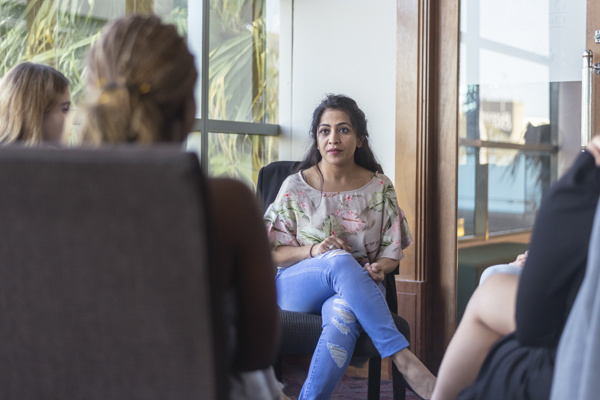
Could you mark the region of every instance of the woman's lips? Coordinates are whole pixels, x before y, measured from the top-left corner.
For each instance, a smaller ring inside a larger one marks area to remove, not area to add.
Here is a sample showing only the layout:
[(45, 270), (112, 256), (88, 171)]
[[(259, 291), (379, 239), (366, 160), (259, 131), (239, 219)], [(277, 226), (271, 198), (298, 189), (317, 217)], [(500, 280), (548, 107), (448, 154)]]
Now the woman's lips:
[(332, 149), (328, 150), (328, 153), (333, 154), (337, 154), (341, 152), (341, 150), (339, 149)]

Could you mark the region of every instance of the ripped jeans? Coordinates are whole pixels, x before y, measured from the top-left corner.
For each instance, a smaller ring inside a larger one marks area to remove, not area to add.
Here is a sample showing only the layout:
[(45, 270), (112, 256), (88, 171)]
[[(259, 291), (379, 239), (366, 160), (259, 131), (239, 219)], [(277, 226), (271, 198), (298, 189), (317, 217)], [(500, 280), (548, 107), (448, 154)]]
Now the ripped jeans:
[(333, 250), (326, 253), (302, 261), (287, 268), (279, 270), (276, 279), (278, 302), (279, 307), (285, 310), (321, 314), (323, 322), (323, 330), (312, 358), (307, 378), (303, 386), (299, 399), (329, 399), (343, 375), (350, 361), (356, 341), (364, 327), (383, 359), (409, 346), (408, 341), (396, 328), (387, 305), (381, 284), (376, 284), (365, 270), (350, 254), (343, 250)]

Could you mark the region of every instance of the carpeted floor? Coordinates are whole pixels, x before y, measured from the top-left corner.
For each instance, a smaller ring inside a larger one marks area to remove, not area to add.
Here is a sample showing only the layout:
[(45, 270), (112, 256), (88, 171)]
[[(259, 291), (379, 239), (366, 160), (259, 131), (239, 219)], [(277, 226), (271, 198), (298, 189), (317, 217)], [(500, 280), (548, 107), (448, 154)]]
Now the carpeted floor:
[[(345, 400), (367, 400), (367, 378), (345, 375), (333, 394), (332, 399)], [(283, 370), (283, 374), (284, 392), (293, 399), (297, 399), (306, 376), (307, 372), (306, 368), (294, 364), (284, 363)], [(382, 380), (381, 385), (380, 400), (393, 400), (392, 382), (388, 380)], [(406, 395), (406, 400), (416, 400), (419, 398), (411, 392), (407, 390)]]

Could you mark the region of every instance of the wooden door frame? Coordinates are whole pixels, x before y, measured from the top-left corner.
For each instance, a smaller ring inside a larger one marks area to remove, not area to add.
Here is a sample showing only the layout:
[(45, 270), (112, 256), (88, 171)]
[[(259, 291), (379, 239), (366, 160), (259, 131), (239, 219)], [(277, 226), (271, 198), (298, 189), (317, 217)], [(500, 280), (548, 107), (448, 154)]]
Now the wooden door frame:
[(406, 251), (398, 280), (400, 304), (408, 304), (413, 309), (404, 311), (415, 315), (411, 325), (413, 349), (431, 370), (437, 371), (446, 347), (455, 330), (456, 318), (457, 222), (458, 89), (459, 39), (459, 1), (435, 0), (397, 0), (397, 65), (395, 186), (397, 190), (399, 203), (406, 213), (416, 244)]

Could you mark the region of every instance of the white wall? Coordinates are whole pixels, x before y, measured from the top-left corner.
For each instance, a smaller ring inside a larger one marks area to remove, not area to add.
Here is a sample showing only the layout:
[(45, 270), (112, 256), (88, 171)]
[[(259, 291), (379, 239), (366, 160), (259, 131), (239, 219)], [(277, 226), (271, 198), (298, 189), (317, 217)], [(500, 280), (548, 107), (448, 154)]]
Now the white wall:
[[(282, 22), (293, 19), (293, 32), (288, 32), (293, 38), (291, 60), (282, 59), (280, 123), (282, 131), (280, 143), (280, 160), (299, 159), (303, 156), (308, 144), (308, 133), (313, 110), (321, 102), (324, 93), (345, 94), (355, 99), (360, 107), (366, 114), (372, 147), (386, 174), (394, 181), (395, 115), (396, 64), (396, 0), (282, 0)], [(285, 32), (282, 32), (282, 56), (285, 58)], [(291, 67), (291, 73), (285, 74), (287, 62)], [(289, 104), (285, 97), (292, 99)]]

